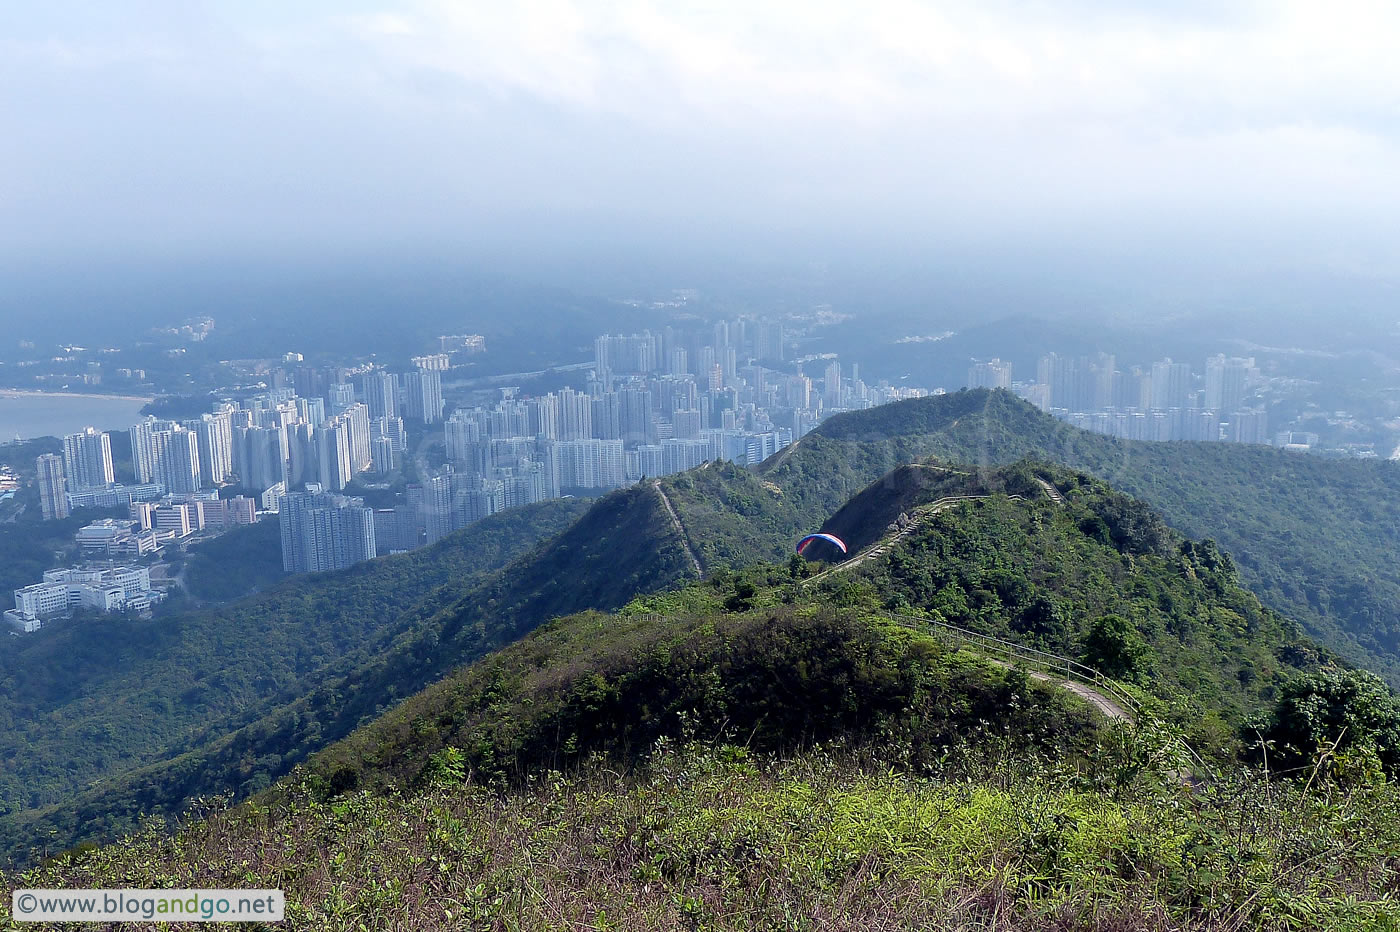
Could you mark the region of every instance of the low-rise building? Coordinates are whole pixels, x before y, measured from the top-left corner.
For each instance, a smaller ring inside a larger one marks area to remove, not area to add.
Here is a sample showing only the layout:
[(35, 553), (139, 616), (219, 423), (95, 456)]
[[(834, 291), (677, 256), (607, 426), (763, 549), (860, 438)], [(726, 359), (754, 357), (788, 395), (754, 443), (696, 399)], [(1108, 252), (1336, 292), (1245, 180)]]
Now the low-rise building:
[(120, 545), (122, 541), (133, 533), (132, 522), (111, 518), (104, 518), (95, 521), (79, 529), (75, 535), (76, 542), (86, 552), (109, 551)]
[(14, 590), (15, 608), (4, 612), (5, 621), (12, 629), (22, 633), (29, 633), (39, 629), (45, 621), (66, 615), (75, 609), (83, 608), (106, 612), (122, 611), (145, 612), (164, 597), (164, 593), (151, 588), (149, 569), (141, 566), (120, 566), (107, 568), (62, 568), (45, 571), (42, 582)]

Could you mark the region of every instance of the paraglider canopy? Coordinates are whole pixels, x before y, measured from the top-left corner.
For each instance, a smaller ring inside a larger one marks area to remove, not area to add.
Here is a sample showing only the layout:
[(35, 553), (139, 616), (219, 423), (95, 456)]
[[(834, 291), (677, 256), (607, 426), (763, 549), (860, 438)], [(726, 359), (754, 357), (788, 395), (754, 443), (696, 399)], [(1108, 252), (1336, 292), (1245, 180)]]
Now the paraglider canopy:
[(836, 536), (825, 533), (815, 533), (806, 536), (799, 541), (796, 546), (796, 552), (804, 556), (807, 549), (814, 541), (824, 541), (833, 545), (844, 555), (848, 552), (845, 543)]

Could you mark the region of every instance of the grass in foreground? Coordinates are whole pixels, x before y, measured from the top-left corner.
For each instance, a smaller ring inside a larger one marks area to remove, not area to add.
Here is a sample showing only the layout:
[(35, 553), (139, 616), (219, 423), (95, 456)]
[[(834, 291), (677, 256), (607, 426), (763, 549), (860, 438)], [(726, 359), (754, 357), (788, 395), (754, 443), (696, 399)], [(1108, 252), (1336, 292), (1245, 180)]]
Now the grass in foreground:
[(978, 775), (924, 779), (852, 763), (848, 756), (819, 749), (785, 760), (757, 758), (732, 746), (678, 746), (663, 741), (644, 770), (624, 775), (598, 764), (570, 777), (553, 773), (507, 796), (447, 779), (411, 797), (361, 792), (332, 800), (297, 792), (271, 806), (216, 811), (169, 837), (154, 828), (119, 845), (61, 859), (10, 879), (14, 885), (68, 887), (284, 887), (293, 927), (325, 930), (381, 928), (696, 930), (905, 929), (993, 930), (1400, 929), (1400, 790), (1393, 782), (1347, 791), (1328, 785), (1270, 784), (1242, 774), (1195, 796), (1185, 789), (1094, 791), (1076, 772), (1018, 767), (1008, 759)]

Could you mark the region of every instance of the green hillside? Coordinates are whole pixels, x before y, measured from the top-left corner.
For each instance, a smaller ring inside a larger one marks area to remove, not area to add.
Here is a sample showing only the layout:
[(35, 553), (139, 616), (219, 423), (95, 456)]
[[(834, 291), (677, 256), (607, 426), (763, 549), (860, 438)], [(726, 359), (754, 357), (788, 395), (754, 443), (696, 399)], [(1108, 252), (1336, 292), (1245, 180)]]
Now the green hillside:
[(714, 604), (720, 591), (708, 585), (691, 604), (713, 603), (702, 613), (570, 616), (426, 690), (312, 759), (308, 771), (319, 785), (340, 790), (358, 785), (405, 786), (423, 782), (450, 765), (480, 782), (513, 786), (540, 768), (572, 767), (592, 753), (605, 752), (626, 763), (649, 752), (659, 738), (737, 739), (751, 748), (778, 752), (840, 737), (855, 743), (877, 733), (883, 746), (866, 750), (883, 755), (900, 742), (912, 760), (972, 753), (988, 732), (1011, 735), (1009, 750), (1058, 758), (1093, 748), (1098, 721), (1066, 691), (1031, 681), (908, 630), (814, 603), (771, 605), (730, 614)]
[[(366, 564), (366, 591), (356, 588), (357, 570), (326, 576), (327, 589), (386, 626), (372, 640), (263, 703), (255, 713), (208, 724), (198, 736), (173, 749), (153, 743), (146, 760), (104, 770), (114, 777), (75, 794), (60, 791), (17, 810), (0, 828), (10, 855), (22, 858), (36, 842), (51, 837), (67, 840), (111, 835), (143, 813), (177, 813), (194, 797), (229, 791), (241, 796), (269, 785), (298, 762), (451, 671), (513, 641), (552, 618), (579, 611), (616, 609), (640, 593), (657, 591), (698, 576), (707, 568), (740, 565), (785, 551), (798, 520), (780, 496), (767, 489), (753, 473), (726, 463), (619, 491), (598, 500), (553, 538), (491, 575), (465, 580), (406, 611), (375, 603), (391, 583), (383, 568), (403, 559), (432, 560), (421, 552)], [(72, 735), (53, 735), (49, 740), (55, 760), (74, 750)], [(115, 694), (136, 705), (145, 696), (132, 685), (109, 683)], [(163, 712), (151, 720), (157, 727), (171, 727)], [(521, 538), (533, 541), (543, 524)], [(497, 538), (486, 533), (479, 546)], [(452, 579), (454, 567), (440, 567)]]
[[(895, 500), (917, 517), (920, 503), (941, 500), (951, 486), (959, 494), (995, 494), (938, 511), (917, 523), (886, 556), (820, 581), (825, 587), (860, 585), (879, 595), (883, 608), (923, 616), (1082, 661), (1178, 705), (1174, 714), (1207, 751), (1228, 739), (1247, 714), (1269, 703), (1298, 671), (1331, 664), (1331, 654), (1303, 638), (1297, 624), (1268, 609), (1240, 585), (1232, 560), (1212, 543), (1184, 540), (1147, 506), (1090, 477), (1047, 466), (1022, 465), (982, 474), (982, 482), (955, 475), (929, 488), (925, 470), (898, 469), (863, 493), (829, 522), (840, 531), (857, 510), (890, 511), (871, 499)], [(1040, 493), (1036, 477), (1049, 479), (1065, 497), (1061, 506)]]
[[(449, 672), (511, 642), (551, 617), (589, 609), (614, 610), (640, 592), (653, 591), (697, 575), (657, 490), (648, 484), (616, 492), (594, 503), (566, 529), (494, 573), (463, 581), (457, 567), (440, 565), (456, 582), (417, 603), (410, 612), (375, 604), (388, 590), (388, 580), (380, 577), (361, 593), (354, 588), (357, 573), (377, 575), (402, 566), (437, 565), (430, 550), (372, 562), (347, 573), (327, 574), (325, 582), (345, 603), (382, 618), (384, 629), (295, 689), (286, 689), (252, 715), (225, 728), (207, 727), (201, 738), (143, 768), (133, 769), (44, 809), (16, 812), (0, 829), (12, 857), (23, 858), (33, 845), (51, 836), (66, 840), (106, 836), (130, 826), (143, 813), (177, 814), (194, 797), (228, 792), (243, 795), (263, 789), (301, 760)], [(465, 532), (467, 540), (493, 540), (484, 521)], [(132, 688), (123, 694), (136, 703), (141, 693)], [(513, 533), (522, 541), (528, 537), (517, 527)]]
[[(720, 462), (663, 479), (661, 483), (680, 520), (691, 548), (706, 571), (725, 567), (738, 568), (758, 560), (785, 559), (797, 537), (812, 519), (777, 487), (765, 482), (752, 471), (731, 463)], [(826, 517), (825, 513), (815, 519), (817, 524)]]
[(541, 537), (559, 532), (585, 510), (587, 504), (565, 499), (497, 515), (421, 551), (367, 562), (344, 572), (287, 579), (261, 594), (214, 608), (183, 611), (149, 620), (115, 617), (85, 617), (49, 625), (33, 635), (9, 640), (0, 660), (0, 816), (58, 804), (99, 781), (166, 759), (254, 720), (271, 708), (312, 690), (339, 664), (357, 663), (378, 653), (398, 632), (452, 604), (474, 579), (505, 564)]
[(212, 539), (192, 546), (186, 564), (184, 583), (187, 592), (199, 601), (228, 601), (245, 597), (277, 583), (286, 576), (282, 566), (280, 529), (275, 521), (262, 521), (247, 527), (232, 529)]
[(1319, 641), (1400, 685), (1400, 466), (1387, 462), (1331, 459), (1259, 446), (1216, 443), (1155, 443), (1124, 441), (1069, 427), (1004, 391), (977, 390), (902, 402), (832, 417), (794, 446), (767, 461), (760, 470), (809, 521), (821, 522), (867, 483), (900, 465), (931, 457), (955, 463), (998, 465), (1030, 457), (1084, 470), (1154, 506), (1172, 526), (1190, 537), (1214, 539), (1238, 563), (1244, 582), (1271, 607), (1300, 622)]
[[(923, 482), (923, 470), (897, 470), (866, 489), (831, 520), (875, 542), (883, 528), (860, 529), (855, 511), (911, 510), (921, 520), (879, 556), (836, 570), (798, 559), (728, 571), (636, 599), (615, 615), (590, 611), (566, 615), (440, 680), (311, 757), (291, 778), (250, 803), (185, 823), (173, 838), (152, 830), (111, 847), (62, 856), (9, 880), (27, 886), (281, 886), (297, 928), (392, 927), (686, 929), (1396, 929), (1400, 916), (1393, 894), (1400, 877), (1400, 704), (1374, 679), (1336, 665), (1238, 585), (1227, 555), (1174, 533), (1152, 510), (1088, 476), (1044, 465), (1023, 465)], [(655, 489), (644, 487), (603, 500), (577, 526), (530, 557), (545, 566), (598, 559), (587, 540), (615, 547), (679, 543)], [(1114, 669), (1145, 709), (1130, 720), (933, 623), (942, 621), (1039, 644)], [(1299, 778), (1266, 778), (1246, 766), (1256, 726), (1279, 749), (1309, 747)], [(1215, 760), (1208, 782), (1187, 787), (1182, 735)], [(925, 517), (918, 510), (950, 486), (983, 497)], [(504, 587), (493, 590), (509, 611), (534, 610)], [(1052, 480), (1066, 502), (1027, 494)]]
[[(176, 813), (191, 797), (225, 791), (252, 793), (417, 691), (563, 614), (617, 609), (639, 593), (657, 592), (699, 575), (787, 557), (795, 537), (829, 522), (860, 545), (930, 495), (962, 494), (976, 486), (1035, 498), (1034, 476), (953, 466), (951, 473), (917, 467), (927, 488), (896, 482), (892, 498), (869, 485), (902, 464), (932, 455), (973, 463), (998, 463), (1029, 455), (1068, 461), (1095, 475), (1114, 474), (1161, 508), (1171, 526), (1212, 535), (1230, 557), (1203, 545), (1179, 561), (1240, 567), (1246, 582), (1258, 586), (1265, 556), (1278, 574), (1298, 563), (1285, 541), (1312, 558), (1288, 583), (1327, 592), (1327, 597), (1295, 604), (1267, 585), (1259, 586), (1265, 601), (1345, 655), (1392, 673), (1381, 653), (1364, 651), (1361, 637), (1344, 636), (1341, 591), (1357, 585), (1368, 598), (1382, 598), (1394, 570), (1367, 575), (1385, 548), (1356, 548), (1386, 511), (1366, 513), (1327, 482), (1332, 469), (1358, 489), (1368, 476), (1379, 502), (1394, 470), (1379, 464), (1341, 463), (1234, 445), (1126, 444), (1064, 426), (1006, 394), (982, 391), (931, 398), (836, 417), (755, 472), (720, 463), (606, 496), (561, 534), (492, 575), (470, 577), (460, 564), (442, 564), (435, 579), (452, 582), (432, 598), (401, 584), (392, 567), (432, 565), (422, 554), (373, 563), (343, 576), (289, 581), (252, 600), (201, 613), (191, 630), (219, 646), (213, 657), (235, 657), (228, 669), (208, 662), (193, 639), (158, 649), (165, 670), (148, 685), (135, 649), (157, 629), (82, 628), (83, 638), (56, 630), (51, 654), (19, 674), (1, 658), (6, 703), (30, 702), (12, 713), (6, 771), (18, 804), (3, 834), (14, 852), (38, 838), (72, 839), (120, 830), (139, 812)], [(1240, 624), (1247, 640), (1274, 619), (1226, 604), (1229, 615), (1180, 609), (1196, 598), (1157, 580), (1142, 584), (1163, 604), (1112, 611), (1153, 639), (1164, 631), (1191, 645), (1151, 647), (1150, 656), (1181, 664), (1173, 681), (1184, 693), (1200, 687), (1232, 715), (1266, 696), (1284, 665), (1309, 666), (1314, 655), (1282, 656), (1273, 640), (1247, 650), (1243, 642), (1201, 642), (1201, 624)], [(1258, 465), (1264, 461), (1292, 471), (1306, 491), (1290, 493), (1288, 512), (1263, 491), (1285, 481)], [(1016, 591), (974, 585), (965, 592), (973, 620), (986, 621), (987, 593), (1015, 605)], [(500, 565), (524, 548), (487, 533), (471, 546), (496, 547)], [(52, 762), (74, 760), (72, 748), (96, 734), (73, 772), (57, 773)], [(937, 605), (909, 596), (905, 608), (953, 616)], [(583, 509), (574, 502), (556, 515), (555, 531)], [(1339, 509), (1323, 521), (1315, 500), (1335, 498)], [(269, 655), (254, 652), (239, 625), (256, 632)], [(1203, 717), (1203, 734), (1219, 735), (1226, 719)], [(297, 595), (302, 585), (321, 585), (320, 602)], [(84, 670), (126, 657), (95, 680)], [(1018, 546), (1062, 546), (1031, 535)], [(1289, 524), (1300, 512), (1315, 520), (1309, 529)], [(1278, 522), (1280, 533), (1239, 535)], [(1391, 617), (1376, 613), (1372, 641)], [(1099, 517), (1113, 541), (1114, 516)], [(21, 746), (38, 750), (25, 761)]]
[[(899, 772), (825, 747), (782, 757), (753, 753), (739, 745), (661, 745), (640, 769), (623, 773), (601, 763), (568, 773), (541, 772), (533, 784), (506, 792), (445, 781), (409, 794), (357, 793), (329, 802), (313, 791), (299, 790), (271, 806), (240, 808), (188, 823), (172, 839), (154, 831), (75, 859), (58, 859), (8, 880), (14, 886), (49, 888), (279, 887), (286, 892), (288, 926), (298, 929), (608, 929), (623, 932), (771, 932), (820, 929), (1187, 932), (1213, 930), (1388, 932), (1400, 926), (1394, 856), (1400, 844), (1400, 794), (1394, 786), (1362, 788), (1269, 784), (1243, 776), (1194, 797), (1166, 787), (1089, 788), (1077, 775), (998, 762), (955, 774)], [(9, 896), (0, 901), (0, 922), (8, 918)]]
[[(1186, 541), (1145, 506), (1082, 474), (1038, 468), (1069, 493), (1063, 507), (1044, 497), (1008, 499), (1007, 489), (1039, 489), (1029, 465), (946, 479), (965, 493), (990, 495), (929, 517), (887, 554), (851, 568), (810, 577), (817, 564), (760, 564), (635, 601), (622, 616), (581, 615), (559, 620), (474, 665), (457, 671), (314, 758), (312, 772), (335, 785), (411, 781), (442, 747), (458, 747), (471, 771), (515, 779), (541, 764), (557, 766), (595, 750), (643, 750), (661, 736), (740, 734), (769, 749), (797, 736), (819, 740), (841, 731), (847, 703), (871, 700), (886, 686), (896, 689), (895, 706), (909, 707), (921, 689), (901, 685), (910, 667), (930, 659), (889, 655), (891, 636), (904, 646), (908, 632), (890, 633), (886, 613), (943, 622), (1083, 661), (1142, 689), (1208, 754), (1230, 760), (1240, 749), (1237, 734), (1247, 715), (1265, 709), (1300, 672), (1333, 666), (1332, 659), (1239, 585), (1229, 558), (1210, 545)], [(863, 511), (880, 511), (876, 499), (895, 499), (913, 508), (946, 492), (916, 480), (924, 471), (905, 468), (879, 480), (851, 501)], [(958, 727), (979, 733), (973, 722), (1005, 715), (977, 702), (985, 688), (961, 680), (952, 693), (977, 713)], [(857, 734), (874, 728), (869, 708), (843, 728)], [(1026, 721), (1008, 729), (1019, 739), (1038, 732)], [(796, 681), (786, 679), (788, 667), (802, 671)]]

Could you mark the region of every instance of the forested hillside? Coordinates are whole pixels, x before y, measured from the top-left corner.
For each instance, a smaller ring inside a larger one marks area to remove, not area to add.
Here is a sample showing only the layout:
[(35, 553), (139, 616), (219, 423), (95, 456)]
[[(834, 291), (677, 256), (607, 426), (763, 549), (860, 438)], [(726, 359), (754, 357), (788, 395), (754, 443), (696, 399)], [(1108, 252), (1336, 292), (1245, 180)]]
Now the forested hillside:
[(1029, 456), (1083, 470), (1156, 507), (1173, 527), (1193, 538), (1213, 538), (1239, 565), (1245, 584), (1276, 610), (1301, 622), (1319, 641), (1400, 685), (1400, 466), (1387, 462), (1331, 459), (1260, 446), (1217, 443), (1156, 443), (1125, 441), (1073, 428), (1003, 391), (975, 390), (902, 402), (830, 418), (792, 448), (768, 460), (760, 470), (808, 518), (830, 515), (868, 482), (899, 465), (932, 456), (958, 464), (1006, 464)]
[[(1230, 445), (1124, 444), (1066, 427), (1003, 393), (966, 392), (836, 417), (755, 472), (720, 463), (618, 492), (597, 502), (563, 532), (494, 574), (463, 582), (460, 567), (441, 567), (455, 585), (410, 611), (384, 603), (384, 592), (397, 586), (388, 560), (327, 579), (324, 599), (355, 607), (350, 625), (329, 625), (335, 613), (292, 598), (309, 580), (282, 584), (247, 605), (268, 607), (248, 617), (289, 671), (256, 675), (199, 673), (199, 661), (154, 683), (172, 707), (154, 706), (138, 667), (113, 673), (70, 697), (53, 683), (7, 681), (10, 696), (42, 701), (46, 690), (60, 690), (50, 703), (73, 727), (38, 729), (38, 705), (16, 717), (10, 755), (28, 741), (38, 752), (14, 785), (32, 788), (58, 776), (50, 797), (25, 796), (17, 808), (54, 803), (43, 812), (16, 812), (8, 838), (20, 848), (49, 833), (63, 840), (114, 831), (142, 811), (174, 813), (192, 797), (227, 790), (250, 793), (285, 774), (292, 766), (450, 672), (518, 639), (552, 618), (581, 610), (614, 610), (639, 593), (656, 592), (686, 580), (785, 556), (798, 535), (824, 525), (863, 489), (846, 511), (871, 524), (855, 542), (875, 537), (892, 516), (922, 500), (886, 499), (870, 484), (905, 460), (935, 454), (969, 462), (942, 473), (929, 494), (966, 491), (974, 486), (1036, 498), (1036, 487), (1029, 472), (996, 473), (974, 467), (1030, 454), (1093, 462), (1080, 468), (1097, 475), (1112, 471), (1149, 490), (1143, 498), (1177, 504), (1163, 513), (1177, 529), (1198, 526), (1240, 504), (1234, 519), (1208, 528), (1251, 580), (1266, 554), (1293, 561), (1277, 537), (1251, 539), (1247, 548), (1223, 546), (1248, 528), (1279, 519), (1280, 509), (1260, 491), (1273, 481), (1255, 460), (1297, 470), (1302, 482), (1326, 487), (1325, 469), (1341, 464), (1343, 477), (1362, 475), (1361, 467)], [(1158, 580), (1124, 610), (1058, 604), (1049, 615), (1074, 619), (1067, 631), (1077, 650), (1095, 613), (1122, 618), (1102, 634), (1122, 636), (1126, 626), (1142, 631), (1156, 661), (1169, 656), (1182, 674), (1173, 680), (1185, 693), (1197, 688), (1235, 712), (1266, 696), (1282, 667), (1317, 660), (1306, 648), (1297, 657), (1276, 652), (1287, 639), (1270, 617), (1232, 604), (1200, 615), (1191, 599)], [(1261, 592), (1286, 618), (1300, 617), (1331, 647), (1365, 661), (1358, 639), (1345, 639), (1331, 600), (1292, 604), (1267, 586)], [(49, 775), (45, 761), (65, 759), (78, 737), (111, 722), (114, 735), (135, 735), (133, 754), (111, 760), (121, 747), (116, 736), (83, 761), (79, 774)], [(112, 647), (132, 635), (99, 627), (82, 630), (98, 635), (43, 661), (55, 669), (131, 655)], [(979, 584), (963, 590), (969, 620), (1010, 604), (1024, 626), (1021, 589)], [(1175, 558), (1199, 577), (1232, 567), (1231, 556), (1205, 542)], [(1331, 536), (1381, 520), (1350, 506), (1319, 526), (1319, 541), (1301, 549), (1317, 555)], [(1324, 585), (1328, 569), (1354, 581), (1359, 570), (1329, 553), (1303, 569), (1293, 586)], [(1237, 643), (1200, 641), (1212, 625), (1237, 626), (1248, 638), (1272, 630), (1262, 655)], [(224, 620), (210, 639), (228, 645), (240, 617), (238, 603), (197, 617)], [(910, 598), (907, 607), (953, 617), (950, 606)], [(305, 639), (277, 624), (281, 616), (313, 625)], [(1189, 482), (1168, 466), (1199, 460)], [(1063, 541), (1030, 536), (1020, 546), (1063, 546)], [(1151, 645), (1164, 631), (1188, 646)], [(1389, 576), (1372, 580), (1366, 592), (1379, 598)], [(78, 783), (92, 784), (75, 803), (68, 795)], [(1057, 467), (1044, 461), (1028, 468), (1050, 476)], [(558, 513), (558, 530), (583, 508)], [(1220, 724), (1206, 716), (1202, 728), (1218, 735)], [(911, 594), (933, 583), (905, 581)], [(240, 640), (248, 664), (259, 656)], [(138, 636), (165, 638), (175, 635), (140, 630)], [(1239, 490), (1249, 468), (1251, 495)], [(1110, 542), (1115, 521), (1101, 517)], [(474, 546), (502, 540), (486, 533)], [(1389, 479), (1383, 467), (1365, 475)], [(1336, 551), (1356, 553), (1354, 540)], [(1089, 480), (1060, 478), (1065, 486)]]
[[(1332, 658), (1240, 586), (1229, 558), (1207, 543), (1185, 541), (1146, 506), (1085, 475), (1022, 465), (959, 481), (963, 491), (989, 495), (930, 517), (887, 554), (849, 569), (813, 576), (817, 563), (760, 564), (637, 600), (619, 617), (588, 614), (562, 619), (432, 686), (313, 759), (312, 772), (338, 785), (411, 781), (442, 747), (456, 747), (472, 771), (515, 780), (537, 765), (557, 766), (597, 750), (632, 754), (665, 735), (717, 737), (729, 729), (769, 748), (800, 735), (812, 739), (871, 724), (871, 708), (847, 721), (840, 710), (895, 687), (901, 708), (926, 692), (895, 684), (929, 658), (889, 654), (906, 637), (882, 622), (888, 613), (945, 622), (1084, 661), (1152, 695), (1207, 754), (1232, 759), (1240, 749), (1237, 733), (1250, 713), (1266, 708), (1298, 674), (1333, 667)], [(922, 487), (911, 498), (891, 475), (852, 500), (874, 510), (876, 497), (937, 499), (943, 489)], [(1063, 507), (1044, 497), (1011, 499), (1006, 488), (1036, 488), (1037, 474), (1051, 478), (1070, 493)], [(962, 681), (939, 699), (979, 710), (980, 686)], [(938, 739), (947, 747), (952, 732), (1005, 714), (982, 709)], [(1021, 721), (1013, 729), (1019, 740), (1037, 729)]]
[[(175, 753), (159, 755), (145, 769), (112, 768), (112, 778), (44, 810), (15, 812), (5, 833), (11, 854), (22, 857), (31, 845), (50, 836), (69, 840), (106, 835), (130, 826), (143, 813), (177, 814), (194, 797), (230, 791), (241, 796), (262, 789), (306, 757), (449, 672), (511, 642), (552, 617), (586, 609), (616, 609), (640, 592), (652, 591), (698, 575), (655, 487), (646, 484), (611, 494), (589, 506), (573, 503), (548, 515), (555, 526), (584, 511), (562, 531), (494, 573), (467, 578), (461, 566), (444, 562), (430, 550), (371, 562), (342, 573), (325, 574), (325, 598), (342, 607), (353, 606), (362, 619), (377, 618), (384, 627), (367, 639), (345, 626), (331, 626), (323, 636), (337, 638), (357, 649), (290, 688), (283, 688), (242, 720), (210, 725)], [(512, 540), (515, 553), (545, 526), (527, 509), (502, 515), (462, 531), (458, 543), (478, 541), (499, 558), (510, 554), (501, 542)], [(385, 605), (397, 573), (428, 565), (453, 581), (414, 603), (411, 610)], [(144, 693), (133, 684), (122, 684), (115, 694), (136, 706)], [(72, 735), (52, 738), (53, 755), (72, 751)], [(282, 602), (278, 612), (295, 612), (295, 603)], [(289, 645), (277, 648), (294, 658), (298, 649)]]
[[(315, 756), (284, 782), (245, 805), (186, 822), (172, 839), (151, 830), (108, 848), (61, 856), (10, 880), (22, 886), (223, 886), (255, 882), (284, 887), (291, 921), (304, 928), (462, 923), (479, 928), (572, 925), (626, 929), (786, 929), (794, 916), (847, 928), (1390, 929), (1400, 920), (1394, 899), (1400, 843), (1400, 704), (1369, 676), (1337, 665), (1238, 585), (1227, 555), (1171, 531), (1152, 510), (1092, 478), (1041, 464), (947, 479), (980, 498), (925, 518), (881, 556), (833, 573), (799, 558), (714, 575), (634, 600), (618, 613), (581, 612), (555, 620), (415, 695)], [(1014, 637), (1112, 668), (1142, 703), (1134, 715), (1109, 714), (1059, 682), (928, 624), (940, 620)], [(897, 472), (854, 500), (875, 511), (888, 496), (915, 509), (945, 488), (903, 485)], [(613, 527), (646, 533), (647, 499), (646, 487), (611, 499)], [(1268, 777), (1243, 765), (1262, 735), (1279, 754)], [(1210, 773), (1199, 771), (1181, 749), (1183, 735), (1211, 758)], [(1028, 494), (1044, 478), (1066, 494), (1064, 504)], [(1277, 773), (1306, 747), (1296, 780)]]
[(115, 616), (82, 617), (50, 624), (34, 635), (9, 641), (0, 660), (0, 816), (56, 804), (98, 781), (171, 757), (257, 718), (269, 707), (308, 693), (339, 663), (358, 662), (377, 653), (402, 630), (454, 603), (471, 583), (567, 525), (586, 509), (586, 503), (564, 500), (503, 513), (421, 551), (364, 563), (345, 572), (290, 578), (259, 595), (214, 608), (183, 611), (148, 620)]

